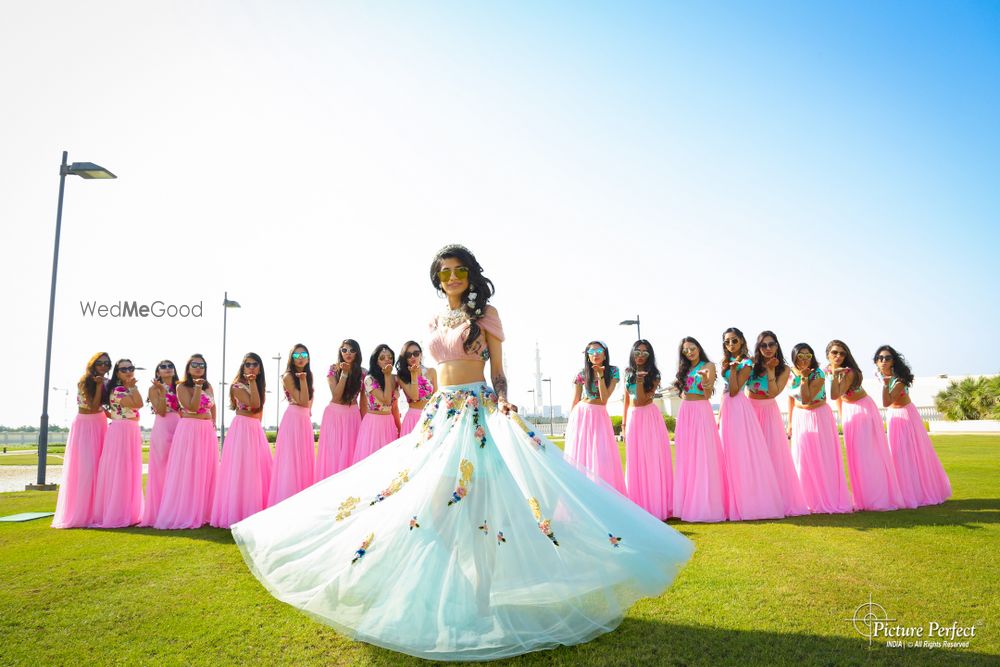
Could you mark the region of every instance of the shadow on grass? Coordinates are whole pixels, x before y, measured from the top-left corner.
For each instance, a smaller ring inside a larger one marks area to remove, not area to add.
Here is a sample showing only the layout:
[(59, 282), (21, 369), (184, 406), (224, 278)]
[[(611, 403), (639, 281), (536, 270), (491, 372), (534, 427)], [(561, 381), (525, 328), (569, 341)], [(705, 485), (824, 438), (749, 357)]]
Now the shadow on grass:
[(983, 526), (975, 524), (991, 524), (1000, 523), (1000, 498), (973, 498), (969, 499), (950, 500), (940, 505), (884, 512), (865, 511), (848, 514), (820, 514), (787, 518), (765, 523), (787, 523), (804, 526), (852, 528), (858, 530), (894, 528), (909, 528), (925, 526), (959, 526), (972, 530), (978, 530)]
[[(836, 637), (804, 634), (733, 630), (674, 624), (626, 618), (619, 628), (585, 644), (532, 653), (491, 663), (515, 665), (782, 665), (790, 664), (803, 665), (913, 664), (926, 665), (975, 664), (997, 664), (998, 656), (976, 652), (976, 640), (971, 638), (969, 648), (904, 648), (897, 648), (875, 643), (870, 646), (866, 637)], [(365, 644), (364, 651), (373, 665), (436, 664)]]
[(199, 540), (223, 544), (235, 544), (230, 530), (206, 526), (198, 529), (161, 530), (150, 527), (135, 527), (115, 529), (99, 529), (95, 528), (81, 529), (101, 533), (113, 533), (139, 535), (147, 535), (153, 537), (162, 537), (181, 538)]

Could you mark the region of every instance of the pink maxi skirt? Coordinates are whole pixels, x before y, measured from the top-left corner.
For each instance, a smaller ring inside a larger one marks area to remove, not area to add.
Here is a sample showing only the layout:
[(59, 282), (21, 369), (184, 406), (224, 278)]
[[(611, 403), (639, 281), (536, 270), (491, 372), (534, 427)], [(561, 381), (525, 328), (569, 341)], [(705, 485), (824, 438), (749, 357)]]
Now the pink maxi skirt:
[(153, 525), (156, 529), (192, 529), (201, 527), (209, 522), (218, 466), (218, 441), (214, 421), (210, 419), (182, 418), (175, 431), (171, 446), (159, 509)]
[(940, 504), (951, 496), (951, 488), (950, 481), (935, 451), (916, 407), (912, 403), (902, 408), (891, 408), (887, 410), (888, 441), (905, 507)]
[(94, 506), (91, 526), (97, 528), (120, 528), (138, 524), (142, 517), (143, 507), (142, 476), (142, 436), (138, 420), (113, 419), (108, 428), (102, 452), (94, 494)]
[(797, 408), (793, 411), (791, 448), (794, 461), (808, 506), (813, 513), (848, 513), (852, 511), (852, 504), (845, 477), (836, 423), (830, 406), (825, 403), (814, 409)]
[(177, 412), (169, 412), (164, 416), (156, 415), (150, 437), (150, 444), (144, 510), (139, 526), (153, 526), (159, 509), (170, 449), (177, 426), (181, 420)]
[(108, 427), (108, 417), (103, 412), (96, 414), (77, 414), (73, 421), (65, 451), (62, 480), (58, 492), (56, 509), (51, 526), (55, 528), (86, 527), (90, 525), (93, 515), (93, 501), (100, 459)]
[(400, 429), (400, 437), (408, 434), (414, 430), (421, 419), (422, 409), (415, 409), (411, 407), (406, 412), (401, 422)]
[(398, 439), (399, 435), (393, 415), (368, 412), (362, 419), (358, 433), (353, 463), (357, 463), (374, 453), (389, 443)]
[(673, 514), (686, 522), (716, 522), (725, 521), (727, 517), (727, 493), (723, 451), (712, 407), (708, 400), (682, 400), (677, 419), (674, 444), (676, 455), (674, 479)]
[(767, 399), (750, 399), (750, 406), (758, 420), (771, 461), (782, 497), (785, 516), (807, 515), (809, 511), (794, 464), (784, 423), (775, 399)]
[(312, 427), (310, 409), (304, 406), (290, 405), (286, 410), (281, 420), (275, 445), (275, 452), (268, 494), (268, 506), (274, 505), (310, 486), (314, 481), (315, 455), (315, 435)]
[(727, 484), (727, 504), (729, 521), (780, 518), (784, 517), (784, 504), (771, 459), (760, 425), (746, 395), (741, 392), (731, 397), (727, 391), (723, 394), (720, 413), (720, 430)]
[(665, 521), (671, 514), (673, 489), (671, 454), (669, 435), (660, 409), (654, 403), (639, 407), (630, 407), (627, 417), (625, 433), (626, 451), (625, 483), (628, 498), (657, 518)]
[(601, 479), (624, 495), (627, 493), (620, 452), (611, 421), (605, 406), (581, 401), (572, 409), (567, 425), (565, 439), (564, 459), (595, 480)]
[(218, 475), (215, 486), (210, 522), (212, 526), (228, 529), (231, 525), (267, 507), (268, 492), (272, 469), (271, 449), (260, 420), (246, 415), (236, 415), (226, 433)]
[(872, 398), (867, 396), (855, 402), (841, 401), (842, 421), (854, 509), (881, 511), (895, 510), (905, 506), (898, 482), (881, 415)]
[(330, 402), (325, 409), (321, 424), (318, 447), (316, 456), (314, 476), (316, 483), (350, 466), (353, 462), (356, 441), (361, 422), (360, 409), (356, 402), (346, 405)]

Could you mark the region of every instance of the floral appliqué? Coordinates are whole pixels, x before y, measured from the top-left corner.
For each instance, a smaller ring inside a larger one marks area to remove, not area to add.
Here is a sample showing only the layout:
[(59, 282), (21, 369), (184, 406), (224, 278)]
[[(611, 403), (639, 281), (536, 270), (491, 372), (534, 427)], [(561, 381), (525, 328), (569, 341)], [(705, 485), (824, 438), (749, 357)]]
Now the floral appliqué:
[(354, 564), (363, 558), (366, 554), (374, 540), (374, 533), (369, 533), (369, 534), (362, 543), (360, 547), (355, 552), (355, 556), (350, 563)]
[(618, 536), (614, 536), (612, 533), (608, 533), (608, 538), (610, 543), (613, 547), (618, 548), (619, 544), (622, 540), (622, 538)]
[(397, 475), (393, 481), (370, 502), (370, 507), (399, 491), (403, 484), (409, 481), (408, 475), (409, 469), (405, 469)]
[(551, 528), (551, 522), (548, 518), (543, 518), (539, 504), (536, 498), (530, 498), (528, 502), (531, 507), (534, 516), (542, 533), (551, 540), (554, 545), (558, 547), (559, 544), (554, 533)]
[(423, 441), (432, 440), (434, 433), (433, 421), (443, 401), (446, 411), (446, 417), (450, 420), (456, 420), (465, 407), (474, 410), (473, 417), (473, 423), (477, 438), (480, 442), (480, 447), (485, 447), (486, 443), (485, 429), (481, 429), (478, 411), (481, 405), (490, 415), (497, 410), (496, 394), (484, 384), (479, 391), (479, 395), (474, 391), (439, 392), (433, 400), (425, 409), (424, 417), (421, 423), (422, 438), (418, 441), (417, 446)]
[(353, 497), (349, 497), (341, 503), (338, 508), (338, 513), (335, 518), (338, 522), (343, 520), (350, 516), (361, 498)]
[(503, 531), (498, 531), (497, 536), (496, 534), (497, 543), (499, 544), (506, 543), (506, 539), (504, 535)]
[(527, 424), (517, 413), (512, 412), (510, 416), (517, 425), (524, 431), (539, 450), (545, 450), (545, 445), (540, 436), (533, 430)]
[(415, 515), (410, 519), (409, 524), (409, 529), (411, 532), (414, 528), (418, 528), (421, 526), (420, 525), (417, 520), (417, 516)]
[(472, 463), (466, 459), (462, 459), (459, 468), (461, 473), (461, 477), (459, 483), (447, 504), (450, 506), (462, 500), (467, 495), (471, 480), (474, 471), (474, 467)]
[(488, 535), (490, 531), (489, 530), (488, 524), (487, 520), (484, 520), (483, 524), (479, 525), (478, 528), (484, 535)]

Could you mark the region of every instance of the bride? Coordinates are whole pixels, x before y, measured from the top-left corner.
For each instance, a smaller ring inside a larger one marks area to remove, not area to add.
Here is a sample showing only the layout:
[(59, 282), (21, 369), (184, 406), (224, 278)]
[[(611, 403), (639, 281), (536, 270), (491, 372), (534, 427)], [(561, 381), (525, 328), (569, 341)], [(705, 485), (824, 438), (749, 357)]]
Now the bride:
[[(231, 531), (251, 571), (273, 595), (351, 638), (422, 658), (441, 660), (489, 660), (586, 641), (616, 628), (628, 607), (640, 597), (661, 595), (694, 551), (691, 542), (608, 486), (596, 484), (563, 460), (560, 451), (519, 416), (508, 400), (502, 361), (503, 331), (499, 315), (488, 302), (495, 289), (472, 253), (461, 245), (448, 245), (436, 254), (429, 273), (433, 286), (447, 296), (450, 309), (433, 319), (427, 348), (438, 362), (439, 391), (427, 401), (418, 428), (353, 466), (233, 526)], [(490, 361), (492, 388), (485, 383), (485, 362)]]

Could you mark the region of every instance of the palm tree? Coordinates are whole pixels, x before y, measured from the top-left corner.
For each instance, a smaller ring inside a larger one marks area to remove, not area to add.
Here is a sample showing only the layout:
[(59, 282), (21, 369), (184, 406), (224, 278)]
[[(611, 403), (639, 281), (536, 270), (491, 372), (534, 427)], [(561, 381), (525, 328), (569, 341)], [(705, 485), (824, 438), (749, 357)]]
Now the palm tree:
[(989, 377), (967, 378), (960, 381), (952, 381), (947, 388), (936, 395), (934, 400), (937, 410), (950, 420), (1000, 419), (1000, 375)]

